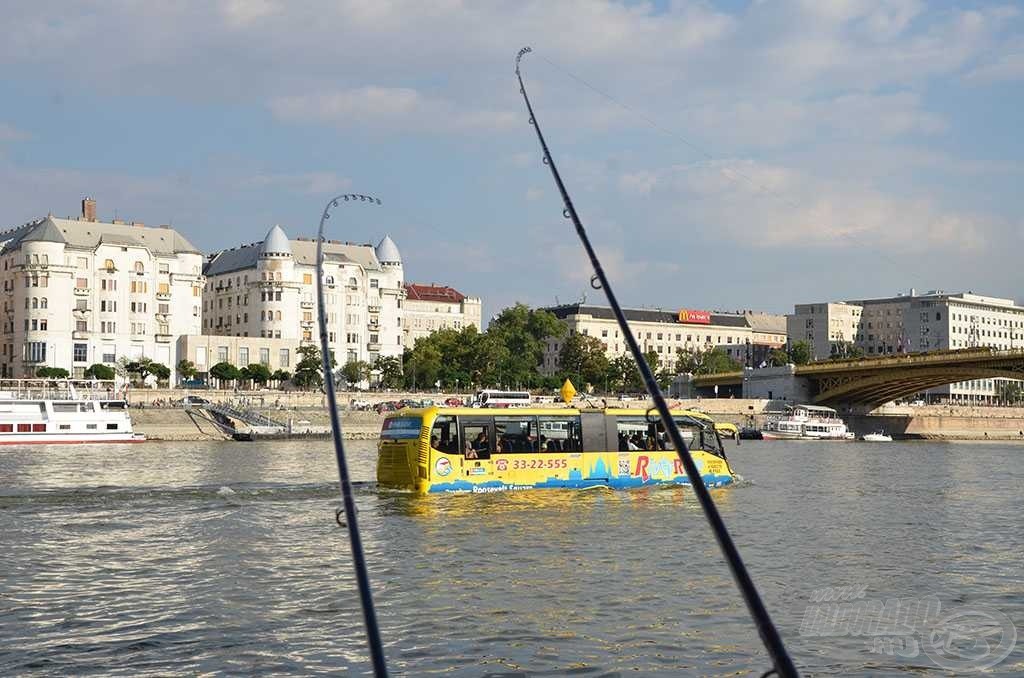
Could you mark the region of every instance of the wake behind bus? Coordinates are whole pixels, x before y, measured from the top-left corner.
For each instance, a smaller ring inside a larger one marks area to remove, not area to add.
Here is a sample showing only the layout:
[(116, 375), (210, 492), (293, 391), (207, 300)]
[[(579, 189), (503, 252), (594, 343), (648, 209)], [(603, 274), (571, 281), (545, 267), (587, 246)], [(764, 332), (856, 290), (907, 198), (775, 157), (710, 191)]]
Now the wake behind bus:
[[(377, 479), (380, 487), (412, 490), (418, 493), (488, 492), (550, 488), (628, 488), (652, 485), (687, 485), (691, 484), (660, 419), (649, 419), (645, 410), (633, 409), (591, 408), (581, 409), (531, 408), (489, 412), (476, 408), (430, 408), (406, 409), (389, 414), (383, 424), (378, 449)], [(689, 442), (689, 449), (707, 487), (724, 487), (736, 480), (714, 422), (702, 413), (678, 409), (671, 415)]]

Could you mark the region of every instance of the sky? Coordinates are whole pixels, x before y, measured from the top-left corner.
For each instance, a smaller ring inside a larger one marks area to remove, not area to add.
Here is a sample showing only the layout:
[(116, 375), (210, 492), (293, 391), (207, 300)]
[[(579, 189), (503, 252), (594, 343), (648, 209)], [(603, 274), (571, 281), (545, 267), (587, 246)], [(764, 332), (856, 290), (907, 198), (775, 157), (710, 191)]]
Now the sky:
[(574, 302), (603, 303), (539, 149), (513, 74), (514, 56), (526, 44), (535, 50), (522, 63), (529, 94), (559, 168), (622, 303), (637, 308), (791, 311), (795, 303), (887, 296), (911, 289), (965, 291), (1022, 299), (1021, 253), (1024, 249), (1024, 3), (869, 0), (603, 2), (598, 0), (390, 1), (185, 0), (169, 3), (112, 0), (72, 3), (38, 0), (5, 5), (0, 37), (0, 227), (13, 227), (44, 215), (78, 215), (82, 196), (95, 197), (100, 218), (171, 224), (206, 252), (259, 240), (277, 222), (293, 237), (313, 235), (324, 203), (335, 194), (352, 191), (378, 196), (383, 206), (348, 205), (331, 218), (329, 238), (374, 244), (388, 232), (399, 245), (408, 281), (446, 284), (483, 299), (485, 318), (518, 301), (537, 306)]

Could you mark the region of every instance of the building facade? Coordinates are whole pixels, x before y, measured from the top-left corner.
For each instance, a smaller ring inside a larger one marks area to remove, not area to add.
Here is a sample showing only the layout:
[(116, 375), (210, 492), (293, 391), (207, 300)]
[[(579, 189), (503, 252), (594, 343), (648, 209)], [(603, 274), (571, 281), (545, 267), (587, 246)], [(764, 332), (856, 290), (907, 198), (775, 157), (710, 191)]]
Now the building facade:
[(102, 222), (97, 219), (95, 200), (83, 199), (80, 217), (63, 219), (48, 216), (0, 234), (0, 276), (3, 282), (3, 342), (0, 348), (0, 377), (31, 378), (40, 367), (61, 367), (80, 379), (88, 366), (95, 363), (114, 364), (118, 359), (146, 357), (174, 369), (177, 336), (200, 333), (203, 282), (203, 254), (170, 226), (153, 227), (120, 221)]
[[(756, 365), (765, 360), (769, 352), (785, 344), (785, 317), (759, 313), (717, 313), (685, 309), (676, 312), (641, 309), (624, 309), (627, 320), (642, 350), (656, 352), (662, 364), (674, 363), (679, 352), (699, 352), (718, 347), (743, 365)], [(567, 326), (570, 334), (576, 333), (597, 338), (605, 344), (609, 360), (628, 353), (628, 348), (610, 307), (571, 304), (546, 308)], [(549, 338), (540, 371), (549, 376), (560, 370), (560, 353), (565, 339)]]
[[(1009, 299), (966, 293), (948, 293), (937, 290), (918, 295), (915, 289), (908, 294), (901, 294), (894, 297), (796, 305), (794, 314), (787, 317), (789, 341), (802, 340), (810, 343), (814, 359), (826, 359), (841, 352), (847, 342), (861, 349), (868, 357), (927, 351), (988, 347), (999, 349), (1024, 349), (1024, 308)], [(927, 394), (933, 398), (958, 402), (991, 402), (997, 400), (1001, 380), (986, 379), (954, 384), (930, 390)]]
[(405, 286), (406, 296), (403, 325), (403, 342), (405, 347), (411, 349), (417, 340), (441, 329), (451, 329), (460, 330), (472, 325), (481, 331), (482, 311), (481, 300), (477, 297), (469, 297), (451, 287), (432, 284), (422, 284), (412, 283)]
[[(289, 239), (280, 226), (273, 226), (262, 241), (211, 254), (204, 268), (206, 282), (202, 299), (202, 333), (219, 336), (250, 337), (285, 341), (294, 348), (306, 343), (318, 343), (316, 272), (316, 241), (311, 238)], [(385, 236), (376, 247), (330, 240), (324, 242), (324, 285), (329, 344), (340, 366), (355, 359), (373, 363), (379, 356), (402, 356), (404, 306), (406, 294), (400, 253), (389, 236)], [(237, 365), (238, 358), (233, 356), (229, 361)]]

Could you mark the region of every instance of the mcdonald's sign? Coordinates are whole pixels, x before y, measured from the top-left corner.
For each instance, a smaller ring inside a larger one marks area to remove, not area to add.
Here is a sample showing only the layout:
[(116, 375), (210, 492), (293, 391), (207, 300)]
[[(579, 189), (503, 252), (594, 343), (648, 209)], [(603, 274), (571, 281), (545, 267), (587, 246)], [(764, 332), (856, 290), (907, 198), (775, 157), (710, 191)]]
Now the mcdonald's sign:
[(683, 309), (679, 311), (678, 320), (680, 323), (695, 324), (711, 324), (711, 315), (709, 311)]

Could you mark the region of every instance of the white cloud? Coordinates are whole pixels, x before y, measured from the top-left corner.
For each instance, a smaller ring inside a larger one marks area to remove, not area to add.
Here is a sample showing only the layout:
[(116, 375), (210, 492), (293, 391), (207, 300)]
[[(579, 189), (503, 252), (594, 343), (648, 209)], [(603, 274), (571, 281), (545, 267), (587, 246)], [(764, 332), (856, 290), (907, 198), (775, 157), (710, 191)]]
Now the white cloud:
[(759, 248), (835, 249), (868, 248), (892, 252), (915, 251), (975, 251), (988, 247), (990, 234), (1004, 227), (997, 218), (941, 208), (931, 197), (895, 197), (869, 185), (824, 179), (789, 168), (736, 161), (672, 167), (659, 172), (643, 174), (643, 182), (624, 174), (619, 186), (628, 191), (639, 185), (651, 198), (666, 202), (669, 212), (683, 215), (698, 228), (707, 229), (705, 235)]

